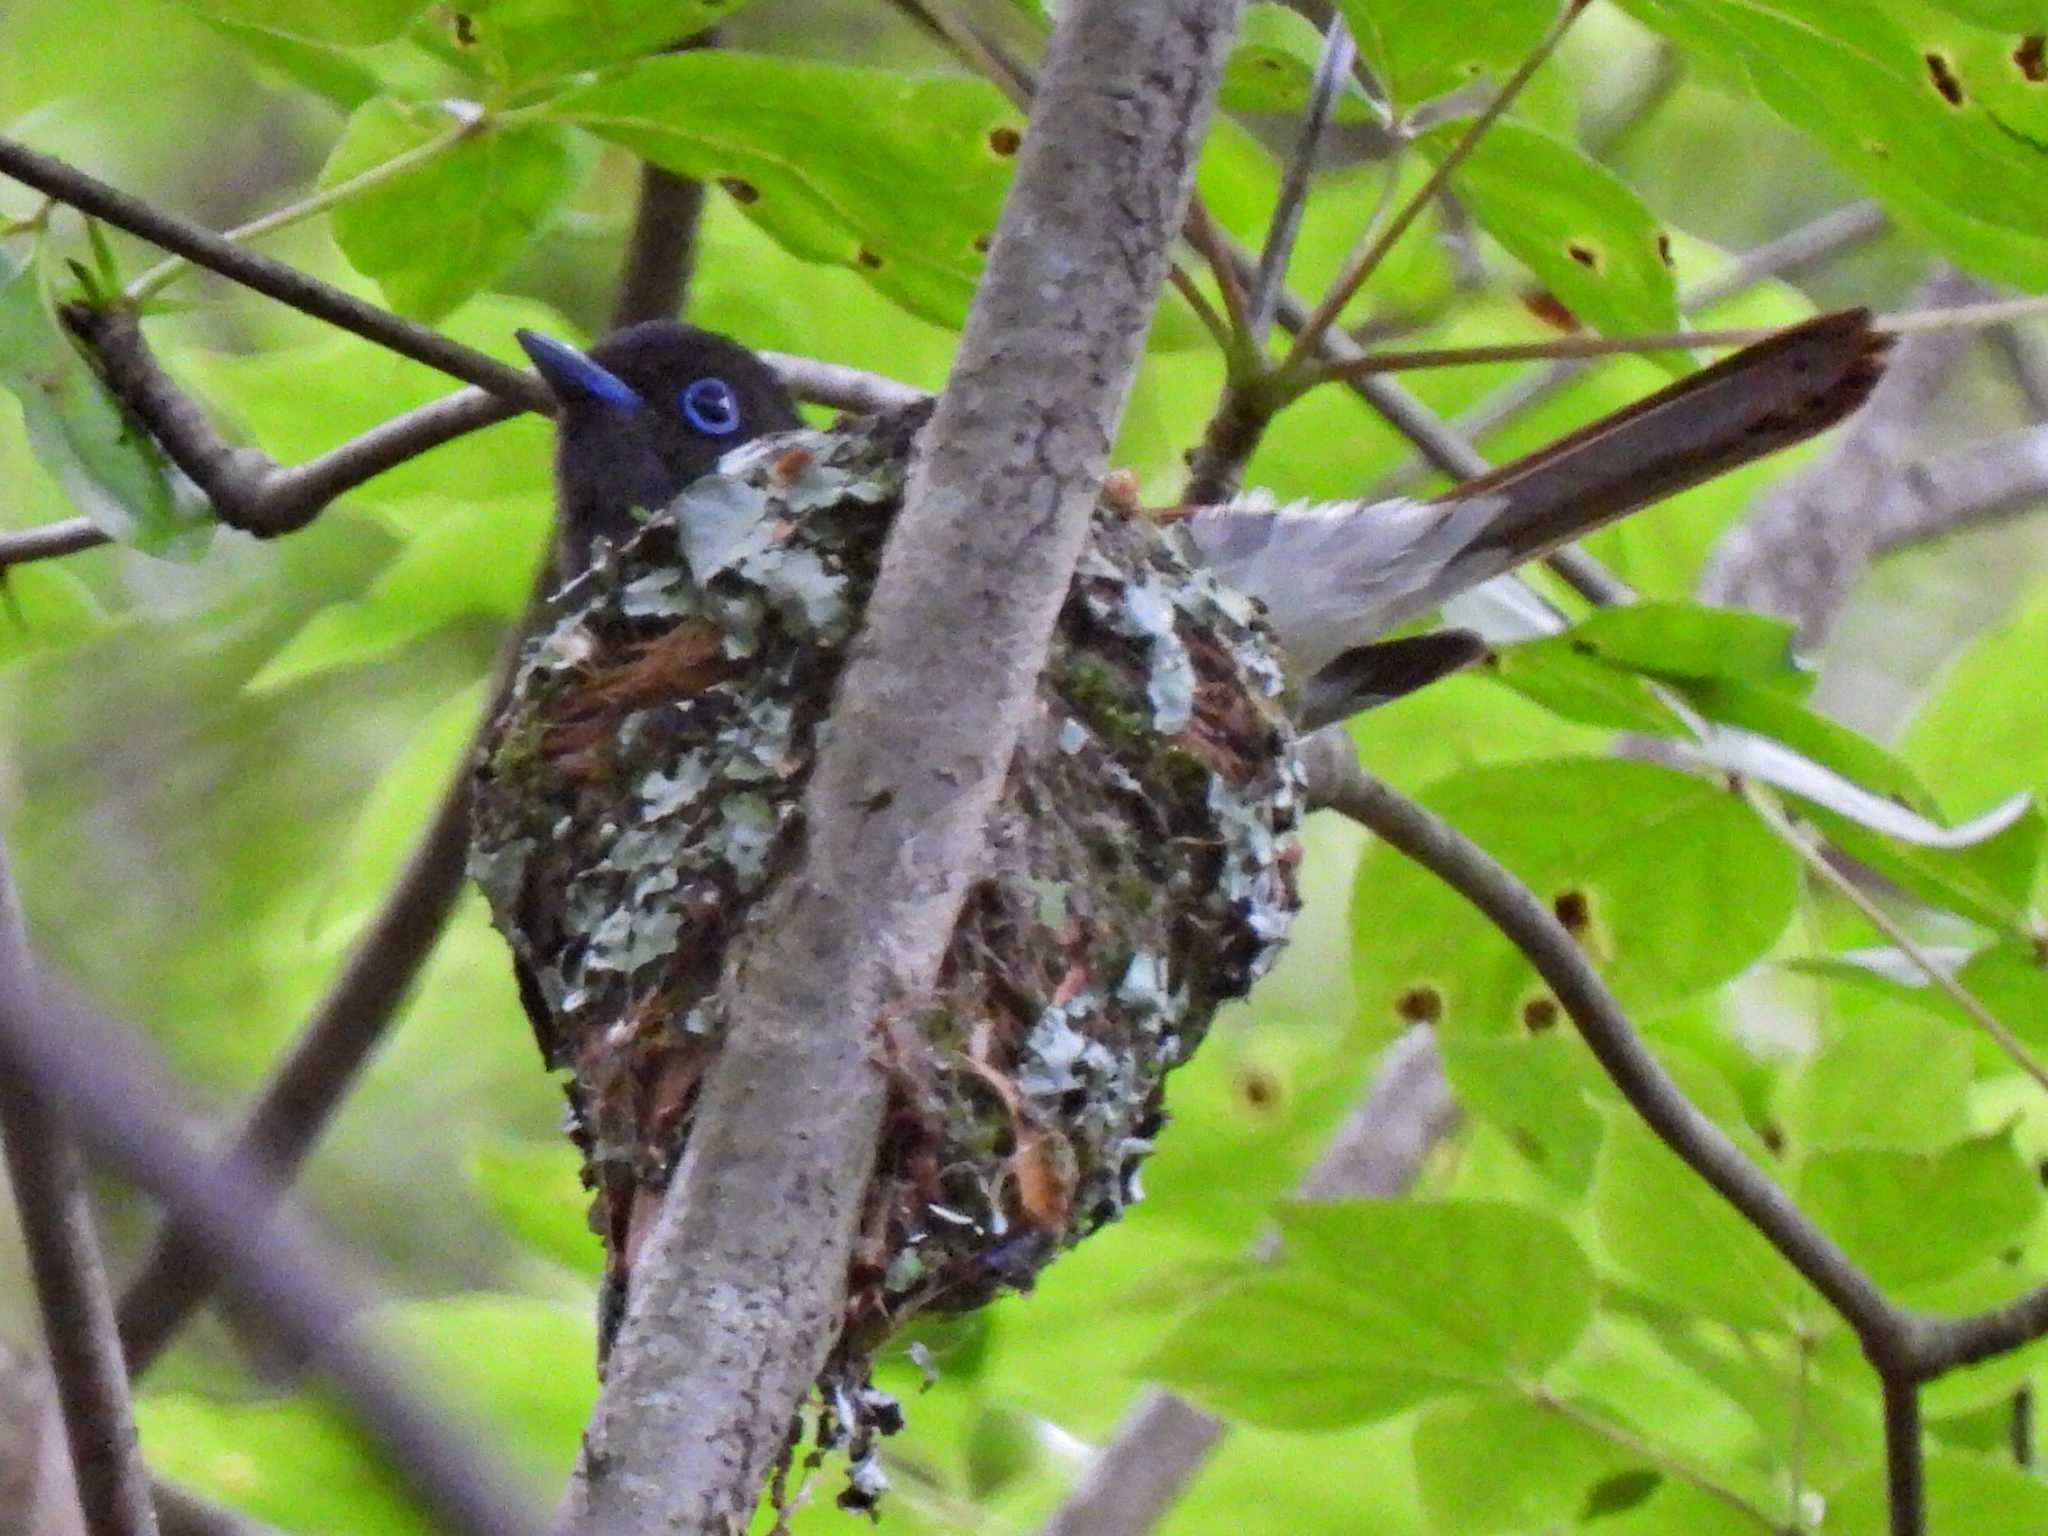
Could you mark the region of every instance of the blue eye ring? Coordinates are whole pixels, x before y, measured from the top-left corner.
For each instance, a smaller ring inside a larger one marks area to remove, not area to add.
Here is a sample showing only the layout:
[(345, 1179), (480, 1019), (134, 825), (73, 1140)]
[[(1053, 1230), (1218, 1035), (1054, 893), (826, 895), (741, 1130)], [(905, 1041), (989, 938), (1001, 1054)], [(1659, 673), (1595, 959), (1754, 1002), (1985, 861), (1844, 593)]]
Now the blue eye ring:
[(713, 375), (694, 380), (679, 393), (678, 402), (684, 418), (696, 430), (708, 436), (721, 437), (735, 434), (741, 426), (741, 412), (736, 394), (726, 381)]

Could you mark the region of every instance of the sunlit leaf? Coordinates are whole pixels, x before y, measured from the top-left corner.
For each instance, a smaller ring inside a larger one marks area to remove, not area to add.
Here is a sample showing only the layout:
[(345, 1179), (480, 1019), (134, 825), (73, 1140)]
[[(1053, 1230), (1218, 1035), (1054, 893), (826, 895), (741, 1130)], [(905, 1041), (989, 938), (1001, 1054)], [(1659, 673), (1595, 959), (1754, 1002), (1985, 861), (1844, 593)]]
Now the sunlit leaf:
[(593, 1277), (602, 1269), (603, 1250), (589, 1223), (590, 1196), (581, 1183), (581, 1157), (566, 1140), (550, 1143), (495, 1141), (474, 1148), (468, 1172), (489, 1205), (515, 1238), (540, 1255)]
[[(380, 96), (359, 107), (321, 172), (321, 185), (331, 187), (415, 156), (419, 163), (339, 203), (332, 216), (336, 241), (358, 270), (377, 280), (391, 304), (405, 314), (435, 319), (497, 278), (546, 224), (577, 181), (575, 159), (567, 136), (551, 125), (475, 123), (473, 107), (404, 102)], [(437, 153), (425, 149), (437, 141), (446, 145)]]
[(466, 67), (509, 84), (521, 84), (635, 59), (693, 37), (744, 8), (750, 0), (466, 0), (458, 7), (437, 7), (423, 25), (433, 28), (439, 52)]
[[(1414, 1454), (1424, 1503), (1435, 1527), (1446, 1536), (1482, 1536), (1565, 1527), (1582, 1514), (1615, 1512), (1649, 1496), (1658, 1482), (1647, 1458), (1627, 1451), (1541, 1404), (1525, 1400), (1504, 1399), (1433, 1406), (1417, 1423)], [(1649, 1473), (1648, 1480), (1623, 1478), (1630, 1472)], [(1604, 1500), (1595, 1496), (1600, 1488), (1612, 1490)], [(1485, 1476), (1473, 1475), (1477, 1466), (1485, 1466)]]
[(912, 312), (950, 325), (963, 317), (1023, 133), (1023, 118), (987, 83), (960, 75), (915, 75), (790, 59), (706, 51), (648, 59), (554, 101), (552, 114), (674, 171), (720, 185), (749, 217), (807, 260), (850, 267)]
[[(1299, 13), (1276, 3), (1256, 3), (1245, 8), (1235, 43), (1226, 64), (1219, 95), (1219, 106), (1234, 112), (1277, 113), (1301, 112), (1307, 105), (1322, 49), (1322, 34)], [(1346, 75), (1335, 102), (1333, 116), (1336, 121), (1362, 121), (1374, 118), (1373, 107)]]
[(73, 574), (53, 564), (45, 562), (0, 569), (0, 666), (25, 655), (74, 643), (96, 632), (104, 621), (102, 609), (89, 588)]
[(1490, 72), (1505, 74), (1526, 56), (1556, 16), (1558, 8), (1549, 0), (1503, 0), (1480, 7), (1447, 5), (1431, 0), (1339, 0), (1363, 58), (1398, 110), (1405, 112), (1423, 100), (1455, 90)]
[(425, 0), (177, 0), (181, 4), (208, 18), (326, 43), (351, 46), (371, 45), (399, 34), (425, 7)]
[[(1924, 1464), (1927, 1530), (1983, 1536), (2031, 1536), (2048, 1527), (2048, 1484), (2027, 1468), (2012, 1465), (2008, 1461), (1935, 1448), (1927, 1454)], [(1886, 1468), (1877, 1462), (1831, 1493), (1826, 1501), (1822, 1536), (1863, 1536), (1886, 1529), (1889, 1505)]]

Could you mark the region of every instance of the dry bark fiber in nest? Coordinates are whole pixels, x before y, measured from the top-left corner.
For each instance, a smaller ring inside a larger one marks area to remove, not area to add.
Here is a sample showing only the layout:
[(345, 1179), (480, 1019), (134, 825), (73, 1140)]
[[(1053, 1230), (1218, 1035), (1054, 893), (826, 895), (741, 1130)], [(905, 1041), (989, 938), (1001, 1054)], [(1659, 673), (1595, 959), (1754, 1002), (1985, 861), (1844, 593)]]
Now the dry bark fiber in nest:
[[(1276, 652), (1251, 603), (1197, 568), (1180, 535), (1106, 501), (1096, 520), (990, 830), (987, 867), (972, 887), (935, 995), (917, 1015), (877, 1021), (877, 1059), (892, 1076), (892, 1107), (854, 1261), (841, 1363), (855, 1363), (917, 1309), (968, 1310), (1035, 1272), (1137, 1198), (1137, 1171), (1163, 1121), (1162, 1078), (1197, 1046), (1220, 1004), (1241, 995), (1274, 957), (1294, 908), (1300, 785)], [(608, 1260), (602, 1334), (616, 1327), (634, 1254), (688, 1135), (697, 1092), (726, 1025), (713, 1004), (721, 975), (747, 943), (749, 915), (790, 868), (802, 835), (801, 798), (842, 662), (874, 576), (921, 410), (748, 444), (555, 598), (489, 736), (476, 776), (473, 869), (520, 964), (523, 990), (549, 1066), (569, 1070), (571, 1115)]]

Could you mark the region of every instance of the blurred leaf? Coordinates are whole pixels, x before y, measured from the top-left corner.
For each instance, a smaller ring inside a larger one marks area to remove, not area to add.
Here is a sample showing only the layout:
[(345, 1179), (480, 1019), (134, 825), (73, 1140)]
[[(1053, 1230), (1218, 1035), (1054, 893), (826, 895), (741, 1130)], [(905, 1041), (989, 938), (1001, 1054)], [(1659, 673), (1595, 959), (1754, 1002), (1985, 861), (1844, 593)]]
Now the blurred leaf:
[(335, 45), (360, 46), (381, 42), (400, 33), (424, 7), (424, 0), (177, 0), (182, 5), (210, 19)]
[(1968, 1092), (1972, 1074), (1972, 1047), (1968, 1036), (1949, 1025), (1901, 1010), (1889, 1010), (1847, 1023), (1802, 1063), (1787, 1085), (1786, 1130), (1795, 1145), (1805, 1148), (1932, 1150), (1958, 1140), (1968, 1130)]
[(2043, 1192), (2031, 1169), (2016, 1155), (2009, 1133), (2001, 1132), (1926, 1153), (1891, 1150), (1839, 1150), (1816, 1153), (1803, 1163), (1797, 1197), (1809, 1213), (1882, 1287), (1903, 1288), (1962, 1273), (2019, 1242), (2040, 1216)]
[[(1930, 1447), (1925, 1459), (1927, 1531), (1973, 1536), (2035, 1536), (2048, 1527), (2048, 1484), (2028, 1469), (1997, 1460)], [(1827, 1496), (1823, 1536), (1865, 1536), (1886, 1529), (1889, 1504), (1885, 1467), (1875, 1463)]]
[(1568, 633), (1497, 647), (1479, 669), (1479, 675), (1493, 679), (1565, 719), (1605, 728), (1671, 736), (1687, 734), (1684, 723), (1652, 693), (1638, 674), (1578, 648)]
[(208, 23), (223, 36), (232, 40), (243, 52), (286, 79), (352, 112), (385, 88), (377, 73), (344, 48), (214, 17)]
[(1683, 602), (1651, 600), (1599, 609), (1578, 624), (1569, 632), (1580, 650), (1623, 667), (1668, 679), (1733, 680), (1801, 698), (1811, 691), (1818, 674), (1799, 664), (1795, 650), (1796, 626), (1774, 616)]
[[(1738, 974), (1770, 948), (1791, 916), (1798, 882), (1792, 857), (1746, 807), (1716, 785), (1648, 763), (1570, 758), (1469, 770), (1434, 784), (1420, 798), (1518, 875), (1540, 898), (1560, 905), (1587, 952), (1626, 1008), (1651, 1009), (1675, 1002)], [(1542, 1012), (1543, 987), (1517, 949), (1438, 879), (1384, 845), (1375, 844), (1359, 864), (1352, 904), (1359, 1006), (1367, 1019), (1408, 1016), (1426, 993), (1443, 1030), (1501, 1033), (1555, 1020), (1555, 1005)]]
[(1406, 112), (1419, 102), (1463, 87), (1486, 72), (1508, 72), (1532, 50), (1556, 16), (1556, 7), (1547, 0), (1502, 0), (1480, 7), (1446, 5), (1434, 0), (1340, 0), (1340, 6), (1363, 58), (1399, 112)]
[(315, 614), (249, 682), (248, 688), (259, 693), (291, 685), (336, 667), (360, 665), (387, 655), (409, 641), (463, 614), (509, 617), (521, 610), (531, 590), (547, 521), (530, 497), (518, 496), (452, 503), (437, 509), (434, 520), (408, 542), (361, 600), (333, 605)]
[(2038, 0), (1931, 0), (1937, 8), (1968, 20), (1980, 26), (2018, 31), (2039, 27), (2043, 19)]
[(100, 629), (105, 617), (90, 589), (72, 573), (48, 561), (0, 568), (0, 667), (33, 652), (65, 646), (86, 638)]
[(488, 1205), (517, 1240), (541, 1256), (595, 1279), (603, 1268), (603, 1249), (589, 1222), (590, 1196), (581, 1183), (581, 1156), (565, 1141), (546, 1143), (500, 1141), (478, 1145), (471, 1153), (468, 1172)]
[[(406, 171), (342, 201), (332, 212), (335, 239), (355, 267), (378, 282), (391, 305), (409, 316), (434, 320), (492, 282), (517, 258), (575, 187), (578, 172), (567, 135), (547, 124), (503, 126), (487, 121)], [(461, 129), (462, 119), (439, 103), (412, 103), (379, 96), (357, 109), (321, 172), (320, 184), (328, 188), (383, 167)]]
[[(1244, 9), (1237, 37), (1225, 66), (1218, 103), (1226, 111), (1258, 113), (1299, 113), (1307, 107), (1323, 44), (1322, 34), (1306, 18), (1286, 6), (1262, 1)], [(1333, 120), (1341, 122), (1371, 121), (1377, 114), (1347, 73), (1334, 103)]]
[(980, 245), (992, 232), (1025, 124), (992, 86), (960, 75), (926, 76), (728, 52), (694, 52), (645, 60), (552, 102), (553, 114), (680, 174), (720, 184), (748, 215), (800, 257), (852, 268), (910, 312), (948, 326), (959, 324), (981, 267)]
[[(1603, 334), (1620, 335), (1674, 331), (1681, 325), (1666, 235), (1636, 192), (1615, 175), (1563, 141), (1511, 120), (1497, 123), (1452, 173), (1452, 185), (1481, 227), (1528, 269), (1584, 325)], [(1418, 150), (1440, 162), (1458, 140), (1465, 126), (1454, 121), (1416, 139)], [(1677, 372), (1688, 366), (1681, 353), (1667, 360)]]
[(2048, 654), (2048, 585), (2034, 588), (2013, 613), (1981, 631), (1945, 665), (1901, 736), (1901, 755), (1960, 806), (1980, 806), (2005, 797), (2017, 783), (2048, 788), (2048, 699), (2033, 676), (2040, 657)]
[[(153, 1468), (235, 1508), (294, 1532), (375, 1531), (382, 1536), (428, 1536), (442, 1528), (410, 1499), (399, 1476), (319, 1395), (303, 1392), (275, 1399), (239, 1401), (174, 1393), (146, 1393), (135, 1403), (140, 1432)], [(537, 1501), (554, 1495), (566, 1476), (595, 1393), (593, 1324), (577, 1311), (527, 1298), (478, 1294), (396, 1304), (378, 1310), (371, 1325), (392, 1347), (420, 1363), (408, 1378), (479, 1427), (488, 1426), (490, 1447)]]
[(515, 86), (639, 58), (694, 36), (743, 9), (749, 0), (464, 0), (457, 10), (433, 14), (427, 24), (438, 28), (439, 51), (463, 66)]
[(1324, 1428), (1382, 1417), (1446, 1394), (1492, 1390), (1532, 1382), (1567, 1353), (1591, 1318), (1592, 1270), (1566, 1228), (1549, 1217), (1499, 1202), (1402, 1203), (1357, 1201), (1282, 1207), (1283, 1259), (1276, 1268), (1256, 1272), (1204, 1303), (1168, 1337), (1142, 1369), (1228, 1415), (1282, 1428)]
[(46, 299), (37, 267), (0, 251), (0, 384), (17, 398), (34, 455), (75, 506), (111, 538), (157, 556), (177, 560), (196, 560), (212, 542), (212, 507), (172, 470), (153, 441), (135, 430), (61, 328)]
[(1596, 1501), (1595, 1489), (1636, 1489), (1633, 1503), (1653, 1491), (1657, 1480), (1621, 1482), (1622, 1473), (1646, 1471), (1649, 1463), (1534, 1401), (1505, 1399), (1439, 1404), (1429, 1409), (1416, 1425), (1414, 1453), (1424, 1505), (1435, 1527), (1447, 1536), (1470, 1536), (1566, 1528), (1582, 1515), (1613, 1511), (1618, 1492)]
[(1610, 1111), (1608, 1132), (1598, 1158), (1590, 1209), (1602, 1253), (1621, 1273), (1663, 1301), (1739, 1327), (1788, 1330), (1823, 1307), (1821, 1300), (1756, 1230), (1628, 1111)]
[(1447, 1036), (1438, 1044), (1446, 1077), (1460, 1110), (1496, 1125), (1541, 1174), (1570, 1192), (1583, 1194), (1590, 1182), (1604, 1124), (1589, 1100), (1598, 1071), (1582, 1043), (1565, 1028), (1536, 1038)]

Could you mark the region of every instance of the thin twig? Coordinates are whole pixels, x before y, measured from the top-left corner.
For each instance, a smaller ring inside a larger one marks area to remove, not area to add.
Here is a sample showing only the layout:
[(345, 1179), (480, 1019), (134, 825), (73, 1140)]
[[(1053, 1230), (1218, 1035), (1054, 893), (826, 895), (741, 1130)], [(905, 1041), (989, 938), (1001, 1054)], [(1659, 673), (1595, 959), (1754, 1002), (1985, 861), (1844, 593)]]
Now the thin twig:
[[(1745, 253), (1720, 272), (1680, 293), (1680, 313), (1692, 314), (1764, 282), (1797, 274), (1879, 235), (1889, 227), (1888, 217), (1876, 203), (1862, 202), (1839, 208)], [(1540, 371), (1519, 377), (1486, 396), (1450, 423), (1453, 430), (1469, 442), (1477, 442), (1556, 394), (1587, 370), (1592, 359), (1562, 359)], [(1419, 453), (1381, 477), (1367, 494), (1368, 500), (1411, 494), (1440, 465)]]
[(0, 172), (59, 200), (282, 303), (533, 410), (552, 411), (553, 401), (538, 377), (358, 299), (295, 268), (251, 250), (112, 187), (71, 166), (0, 137)]
[(61, 520), (28, 529), (0, 534), (0, 571), (9, 566), (64, 556), (111, 542), (111, 538), (88, 518), (80, 516)]
[(1772, 832), (1791, 849), (1808, 869), (1848, 902), (1992, 1040), (2035, 1084), (2048, 1089), (2048, 1067), (2039, 1062), (2015, 1033), (1864, 891), (1857, 882), (1827, 858), (1821, 848), (1794, 825), (1775, 795), (1747, 777), (1740, 782), (1744, 798)]
[[(386, 183), (411, 173), (482, 131), (488, 119), (473, 103), (449, 104), (456, 120), (442, 133), (350, 177), (224, 233), (221, 238), (239, 246), (315, 216)], [(123, 290), (124, 297), (139, 306), (192, 268), (189, 259), (173, 256), (140, 275)]]
[(1530, 961), (1574, 1023), (1608, 1076), (1656, 1136), (1740, 1212), (1865, 1339), (1893, 1340), (1902, 1331), (1901, 1316), (1864, 1272), (1686, 1096), (1649, 1051), (1599, 975), (1553, 912), (1504, 867), (1441, 818), (1408, 800), (1362, 769), (1347, 735), (1323, 730), (1303, 746), (1312, 799), (1353, 819), (1443, 880), (1488, 918)]
[(1248, 340), (1254, 352), (1263, 348), (1303, 216), (1308, 188), (1324, 136), (1341, 95), (1348, 85), (1356, 52), (1342, 10), (1333, 6), (1300, 129), (1284, 171), (1253, 283), (1247, 324)]
[(86, 1144), (197, 1231), (235, 1289), (281, 1341), (323, 1370), (357, 1423), (370, 1434), (397, 1471), (452, 1527), (471, 1536), (517, 1536), (536, 1530), (525, 1509), (508, 1491), (517, 1485), (411, 1392), (406, 1372), (354, 1326), (369, 1300), (344, 1283), (341, 1259), (268, 1210), (270, 1199), (231, 1163), (223, 1165), (191, 1143), (132, 1037), (47, 978), (0, 968), (0, 1074), (33, 1087), (63, 1109)]
[[(158, 1536), (147, 1471), (142, 1463), (107, 1279), (86, 1192), (83, 1162), (66, 1117), (25, 1076), (0, 1075), (0, 1136), (23, 1240), (26, 1245), (81, 1512), (89, 1536)], [(31, 1001), (36, 991), (22, 917), (11, 878), (0, 864), (0, 985)]]
[(1470, 155), (1559, 45), (1572, 23), (1591, 0), (1565, 0), (1555, 20), (1482, 111), (1475, 116), (1417, 190), (1379, 230), (1360, 243), (1298, 331), (1284, 367), (1295, 369), (1314, 353), (1325, 332), (1419, 216), (1443, 191), (1455, 169)]

